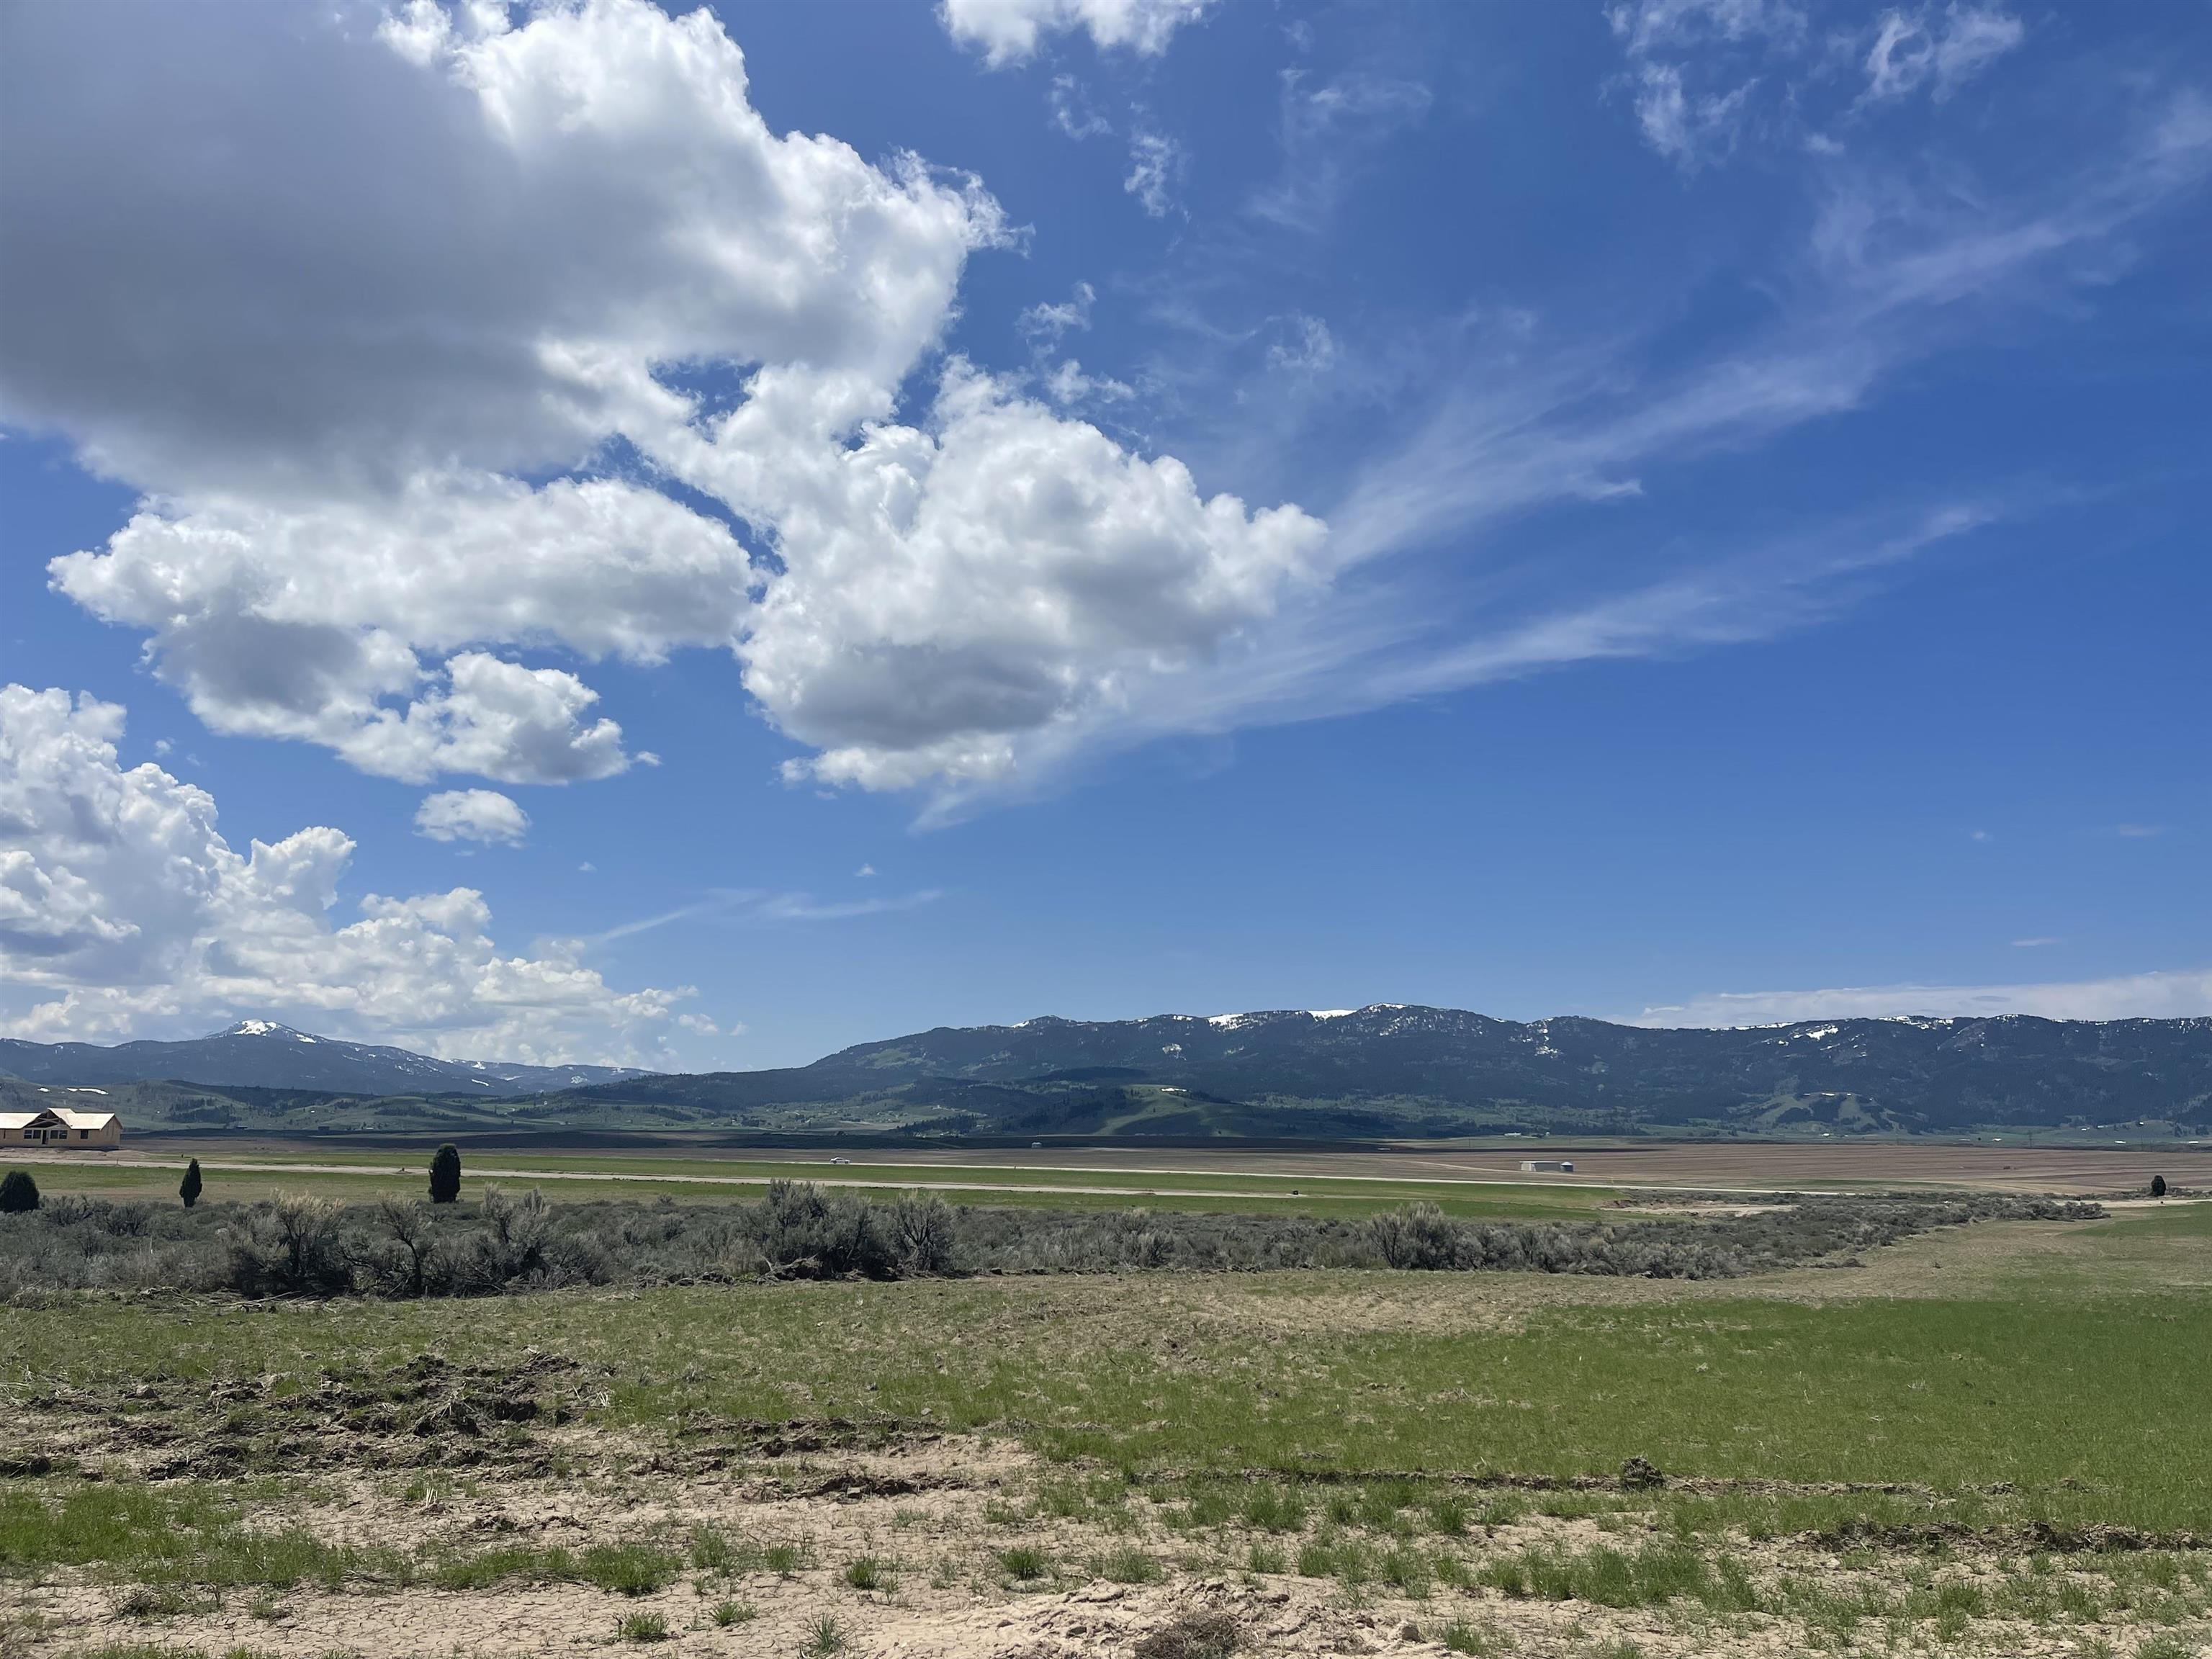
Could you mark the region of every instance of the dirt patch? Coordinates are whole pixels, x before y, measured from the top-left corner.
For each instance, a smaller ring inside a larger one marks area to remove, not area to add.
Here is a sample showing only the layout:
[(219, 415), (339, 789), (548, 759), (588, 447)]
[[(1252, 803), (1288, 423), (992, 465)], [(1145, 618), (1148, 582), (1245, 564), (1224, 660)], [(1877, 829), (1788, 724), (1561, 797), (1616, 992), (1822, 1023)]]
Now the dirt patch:
[[(574, 1447), (593, 1471), (541, 1476), (490, 1463), (423, 1475), (337, 1465), (281, 1498), (267, 1481), (223, 1483), (268, 1528), (303, 1528), (329, 1542), (405, 1553), (422, 1563), (520, 1562), (491, 1582), (366, 1579), (226, 1589), (132, 1582), (87, 1566), (0, 1580), (0, 1652), (48, 1659), (134, 1645), (210, 1656), (240, 1648), (280, 1659), (499, 1659), (605, 1650), (696, 1656), (827, 1653), (897, 1659), (1243, 1659), (1244, 1656), (1443, 1655), (1447, 1637), (1462, 1650), (1573, 1659), (1633, 1649), (1647, 1659), (1785, 1659), (1813, 1644), (1804, 1619), (1773, 1609), (1720, 1613), (1690, 1598), (1627, 1605), (1595, 1574), (1587, 1594), (1547, 1588), (1511, 1565), (1673, 1548), (1645, 1516), (1528, 1515), (1451, 1534), (1338, 1526), (1315, 1512), (1290, 1533), (1179, 1521), (1180, 1498), (1120, 1491), (1104, 1470), (1047, 1465), (1004, 1443), (825, 1419), (783, 1439), (736, 1424), (721, 1438), (757, 1455), (718, 1469), (691, 1462), (684, 1442), (626, 1449), (621, 1434), (581, 1431)], [(1872, 1621), (1865, 1642), (1821, 1639), (1835, 1652), (2130, 1655), (2155, 1635), (2192, 1647), (2212, 1634), (2201, 1605), (2149, 1624), (2106, 1609), (2092, 1625), (2019, 1617), (1997, 1590), (2033, 1556), (2057, 1558), (2050, 1581), (2094, 1588), (2115, 1557), (2173, 1542), (2129, 1535), (1983, 1537), (1955, 1529), (1948, 1534), (1705, 1540), (1750, 1583), (1845, 1601), (1896, 1595), (1908, 1581), (1984, 1597), (1981, 1613), (1942, 1624), (1932, 1614)], [(580, 1582), (554, 1564), (623, 1548), (663, 1552), (665, 1569), (630, 1581)], [(1657, 1491), (1652, 1471), (1632, 1468), (1603, 1486), (1627, 1493)], [(467, 1393), (466, 1373), (424, 1372), (425, 1393)], [(1091, 1482), (1095, 1501), (1064, 1511), (1052, 1492)], [(2209, 1602), (2212, 1583), (2185, 1575), (2176, 1581)]]
[(1245, 1644), (1244, 1626), (1225, 1609), (1212, 1608), (1186, 1613), (1138, 1640), (1133, 1650), (1134, 1659), (1223, 1659)]
[(149, 1479), (224, 1479), (246, 1474), (353, 1468), (544, 1467), (552, 1449), (545, 1433), (577, 1422), (585, 1409), (606, 1402), (605, 1370), (564, 1358), (530, 1352), (511, 1364), (459, 1364), (429, 1354), (379, 1372), (322, 1371), (306, 1382), (276, 1376), (204, 1383), (148, 1380), (113, 1391), (60, 1388), (35, 1392), (24, 1402), (35, 1455), (51, 1469), (84, 1467), (119, 1469)]

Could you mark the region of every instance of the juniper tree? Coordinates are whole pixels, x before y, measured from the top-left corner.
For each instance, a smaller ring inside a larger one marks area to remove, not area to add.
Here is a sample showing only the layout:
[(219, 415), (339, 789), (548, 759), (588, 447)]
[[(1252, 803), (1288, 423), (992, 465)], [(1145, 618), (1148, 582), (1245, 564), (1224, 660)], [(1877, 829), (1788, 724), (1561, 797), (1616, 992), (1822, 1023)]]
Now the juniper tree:
[(0, 1213), (26, 1213), (38, 1209), (41, 1201), (34, 1179), (27, 1170), (15, 1170), (9, 1172), (0, 1182)]
[(447, 1142), (437, 1149), (429, 1168), (428, 1191), (432, 1202), (441, 1204), (453, 1203), (459, 1197), (461, 1180), (461, 1162), (458, 1146)]
[(189, 1160), (180, 1184), (179, 1195), (184, 1207), (190, 1209), (195, 1206), (202, 1193), (204, 1184), (200, 1165), (196, 1158)]

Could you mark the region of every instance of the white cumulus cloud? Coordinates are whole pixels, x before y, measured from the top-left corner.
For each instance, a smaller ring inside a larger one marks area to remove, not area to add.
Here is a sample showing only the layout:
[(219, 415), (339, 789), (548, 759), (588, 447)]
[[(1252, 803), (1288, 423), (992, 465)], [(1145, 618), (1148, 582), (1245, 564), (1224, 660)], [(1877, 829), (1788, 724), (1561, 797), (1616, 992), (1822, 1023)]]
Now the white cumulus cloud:
[(0, 1030), (40, 1040), (191, 1034), (238, 1017), (270, 1015), (340, 1035), (378, 1037), (447, 1056), (542, 1060), (635, 1058), (654, 1054), (686, 990), (616, 991), (569, 946), (543, 947), (535, 957), (502, 954), (489, 938), (490, 913), (481, 893), (466, 888), (406, 897), (362, 896), (356, 920), (343, 922), (339, 889), (356, 846), (340, 830), (318, 825), (237, 852), (218, 830), (213, 797), (149, 763), (125, 769), (118, 757), (125, 710), (82, 694), (0, 686)]
[[(149, 629), (148, 659), (213, 729), (323, 742), (366, 769), (416, 780), (441, 769), (538, 782), (606, 775), (625, 765), (616, 726), (569, 726), (592, 697), (572, 675), (540, 670), (535, 710), (525, 717), (514, 704), (527, 688), (511, 670), (505, 720), (473, 719), (466, 707), (501, 675), (459, 651), (471, 641), (497, 641), (652, 663), (679, 646), (729, 645), (749, 608), (747, 556), (728, 529), (653, 490), (609, 479), (529, 486), (491, 473), (416, 475), (387, 496), (299, 501), (231, 492), (205, 494), (185, 507), (149, 502), (99, 551), (64, 556), (52, 565), (52, 586), (104, 620)], [(502, 750), (485, 739), (495, 727), (530, 739)], [(457, 718), (474, 736), (457, 742), (447, 736)], [(422, 659), (454, 652), (441, 666)]]
[(811, 376), (758, 376), (750, 398), (712, 432), (668, 449), (681, 475), (775, 522), (787, 573), (766, 590), (741, 647), (746, 686), (781, 728), (822, 752), (792, 767), (794, 775), (880, 789), (908, 787), (933, 777), (973, 782), (1013, 771), (1025, 744), (1119, 706), (1133, 682), (1168, 677), (1200, 663), (1245, 627), (1265, 618), (1310, 569), (1324, 531), (1295, 507), (1253, 511), (1231, 495), (1202, 496), (1188, 471), (1171, 457), (1137, 458), (1091, 425), (1064, 417), (957, 360), (945, 374), (927, 428), (869, 422), (853, 447), (820, 440), (842, 426), (839, 408)]
[(472, 841), (488, 844), (521, 842), (526, 835), (530, 822), (527, 815), (512, 798), (495, 791), (474, 789), (437, 793), (424, 799), (415, 817), (416, 832), (430, 839), (444, 842)]
[[(1111, 709), (1134, 680), (1180, 673), (1271, 610), (1322, 531), (1304, 514), (1206, 496), (1171, 457), (1147, 458), (960, 363), (902, 402), (949, 323), (967, 257), (1008, 240), (1001, 212), (979, 182), (901, 155), (872, 164), (833, 137), (773, 132), (750, 104), (744, 57), (708, 10), (674, 19), (643, 0), (589, 0), (521, 11), (414, 2), (374, 32), (249, 9), (192, 17), (149, 6), (125, 29), (58, 7), (11, 31), (0, 142), (41, 166), (0, 169), (0, 274), (18, 324), (0, 337), (0, 419), (65, 434), (86, 463), (142, 490), (138, 511), (104, 544), (55, 561), (52, 586), (98, 617), (144, 632), (149, 665), (215, 730), (319, 743), (367, 771), (420, 784), (452, 773), (520, 784), (607, 777), (640, 762), (586, 681), (592, 662), (657, 663), (678, 649), (729, 650), (762, 713), (819, 754), (795, 772), (876, 786), (1003, 774), (1038, 734)], [(1194, 5), (1086, 3), (973, 27), (1085, 27), (1104, 44), (1155, 51)], [(1124, 397), (1122, 384), (1069, 363), (1037, 377), (1060, 404)], [(1036, 338), (1083, 325), (1091, 294), (1032, 318)]]

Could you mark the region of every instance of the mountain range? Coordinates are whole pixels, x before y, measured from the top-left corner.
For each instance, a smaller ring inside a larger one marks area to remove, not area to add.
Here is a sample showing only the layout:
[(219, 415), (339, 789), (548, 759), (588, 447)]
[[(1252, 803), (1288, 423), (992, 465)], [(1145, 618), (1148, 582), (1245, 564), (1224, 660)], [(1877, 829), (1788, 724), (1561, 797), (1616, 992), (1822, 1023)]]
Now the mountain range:
[(570, 1092), (568, 1098), (662, 1102), (721, 1115), (829, 1107), (879, 1120), (904, 1109), (916, 1127), (964, 1117), (973, 1129), (1007, 1132), (1294, 1134), (1466, 1133), (1521, 1129), (1915, 1132), (1998, 1124), (2212, 1123), (2212, 1018), (2066, 1023), (2032, 1018), (1849, 1019), (1736, 1029), (1647, 1029), (1573, 1017), (1518, 1023), (1451, 1009), (1383, 1004), (1346, 1011), (1279, 1011), (1091, 1023), (1046, 1017), (1009, 1026), (948, 1028), (853, 1047), (799, 1069), (651, 1078)]
[(1574, 1017), (1516, 1023), (1457, 1010), (1386, 1004), (1346, 1011), (1284, 1011), (1092, 1022), (1046, 1017), (1009, 1025), (939, 1029), (849, 1048), (802, 1067), (662, 1075), (607, 1066), (544, 1066), (433, 1060), (405, 1050), (322, 1038), (256, 1019), (197, 1042), (88, 1045), (0, 1042), (0, 1069), (36, 1090), (139, 1084), (132, 1108), (146, 1119), (336, 1131), (431, 1127), (542, 1130), (670, 1127), (771, 1132), (1346, 1138), (1544, 1132), (1802, 1134), (1954, 1132), (1984, 1127), (2212, 1126), (2212, 1018), (2065, 1023), (2031, 1018), (1850, 1019), (1737, 1029), (1646, 1029)]
[(247, 1019), (207, 1037), (176, 1042), (139, 1041), (111, 1047), (77, 1042), (51, 1044), (0, 1038), (0, 1072), (36, 1084), (85, 1086), (173, 1079), (216, 1087), (233, 1085), (379, 1096), (451, 1091), (499, 1098), (598, 1084), (643, 1075), (633, 1068), (592, 1066), (541, 1066), (504, 1062), (441, 1060), (404, 1049), (310, 1035), (269, 1020)]

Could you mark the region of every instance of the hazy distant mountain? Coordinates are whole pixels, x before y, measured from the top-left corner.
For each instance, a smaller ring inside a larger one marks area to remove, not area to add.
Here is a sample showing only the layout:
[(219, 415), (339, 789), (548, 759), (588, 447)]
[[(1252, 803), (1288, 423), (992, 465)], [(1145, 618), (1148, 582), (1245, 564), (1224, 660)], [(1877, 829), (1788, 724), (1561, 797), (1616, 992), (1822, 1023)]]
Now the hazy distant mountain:
[(217, 1087), (231, 1085), (380, 1095), (455, 1092), (501, 1097), (605, 1083), (643, 1074), (634, 1069), (594, 1066), (539, 1066), (499, 1062), (440, 1060), (399, 1048), (312, 1036), (272, 1022), (250, 1019), (205, 1038), (173, 1042), (137, 1042), (110, 1047), (82, 1043), (46, 1044), (0, 1039), (0, 1071), (34, 1083), (87, 1085), (171, 1079)]
[(715, 1113), (765, 1112), (814, 1103), (813, 1117), (969, 1115), (978, 1128), (1088, 1133), (1371, 1133), (1461, 1131), (1510, 1127), (1611, 1130), (1712, 1126), (1748, 1130), (1949, 1129), (1971, 1126), (2159, 1121), (2212, 1123), (2212, 1019), (2058, 1022), (2029, 1018), (1851, 1019), (1737, 1030), (1650, 1030), (1573, 1017), (1521, 1024), (1454, 1010), (1381, 1004), (1352, 1011), (1285, 1011), (1092, 1023), (1044, 1017), (1007, 1027), (947, 1028), (851, 1048), (799, 1069), (652, 1079), (580, 1091), (570, 1099), (656, 1099)]

